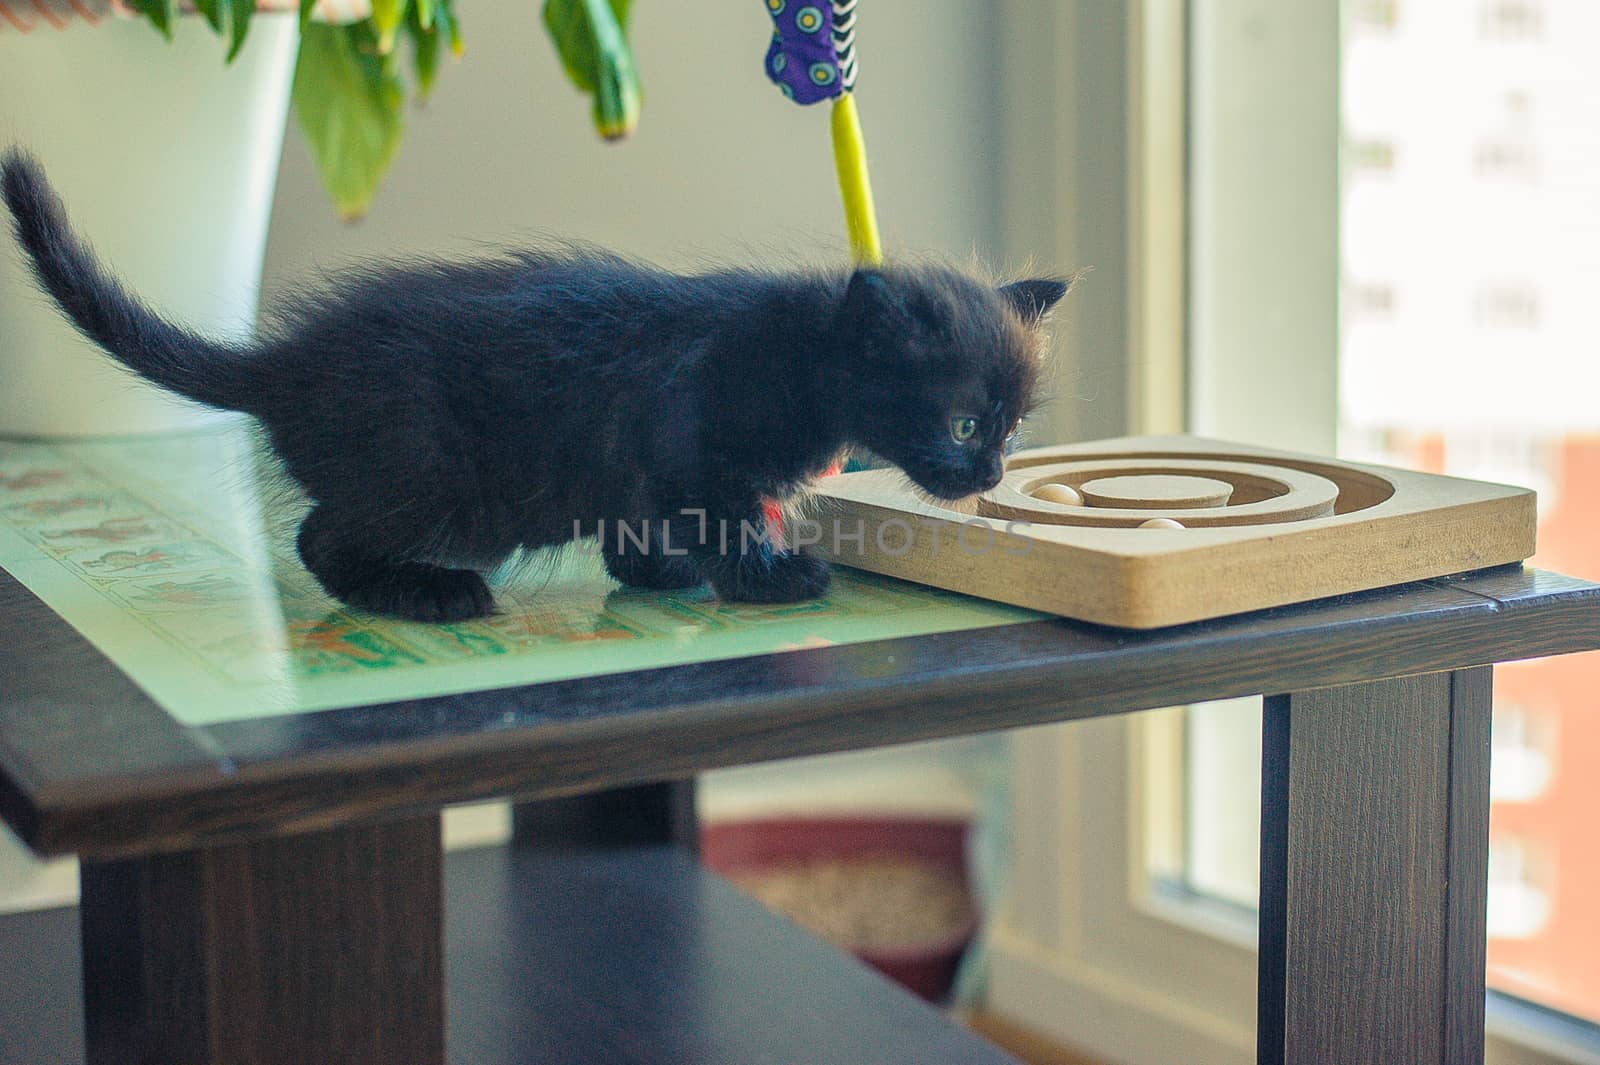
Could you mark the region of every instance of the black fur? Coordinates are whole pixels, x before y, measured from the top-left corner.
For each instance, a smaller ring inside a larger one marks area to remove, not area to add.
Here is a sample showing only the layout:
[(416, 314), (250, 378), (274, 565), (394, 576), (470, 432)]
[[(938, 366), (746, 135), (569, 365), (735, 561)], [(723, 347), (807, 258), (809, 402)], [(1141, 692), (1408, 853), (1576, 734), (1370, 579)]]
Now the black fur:
[[(998, 483), (1006, 440), (1033, 402), (1037, 371), (1037, 325), (1068, 284), (1044, 278), (994, 289), (944, 267), (888, 266), (876, 271), (787, 273), (731, 270), (684, 277), (587, 247), (524, 251), (470, 264), (425, 263), (368, 272), (293, 311), (280, 328), (241, 351), (213, 343), (160, 319), (110, 278), (73, 234), (37, 163), (14, 151), (0, 163), (0, 186), (40, 282), (82, 331), (122, 363), (172, 392), (258, 417), (287, 470), (314, 502), (297, 541), (305, 564), (331, 594), (356, 607), (423, 620), (458, 620), (492, 611), (493, 599), (480, 574), (516, 551), (564, 543), (606, 525), (603, 547), (611, 574), (628, 584), (667, 589), (709, 581), (725, 599), (781, 603), (820, 595), (829, 583), (826, 563), (743, 534), (764, 529), (763, 499), (790, 499), (850, 446), (864, 446), (902, 468), (919, 487), (940, 498), (963, 498)], [(619, 520), (648, 530), (648, 549), (614, 531)], [(966, 443), (954, 438), (952, 418), (975, 418), (978, 429)]]

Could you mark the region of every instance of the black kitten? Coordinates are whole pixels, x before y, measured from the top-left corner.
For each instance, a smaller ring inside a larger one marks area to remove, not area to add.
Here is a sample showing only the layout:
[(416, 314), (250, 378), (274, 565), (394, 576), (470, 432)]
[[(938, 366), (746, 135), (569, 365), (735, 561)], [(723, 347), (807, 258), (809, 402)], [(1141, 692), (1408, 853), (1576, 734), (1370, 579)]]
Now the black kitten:
[(298, 532), (300, 557), (327, 591), (352, 606), (420, 620), (457, 620), (489, 613), (494, 602), (481, 574), (514, 553), (600, 533), (608, 570), (625, 585), (683, 588), (708, 580), (723, 599), (779, 603), (818, 596), (828, 587), (827, 563), (766, 541), (762, 500), (790, 498), (854, 444), (878, 452), (933, 496), (955, 500), (993, 487), (1001, 478), (1004, 443), (1033, 402), (1038, 360), (1036, 326), (1068, 287), (1056, 279), (1022, 281), (996, 290), (946, 268), (893, 266), (850, 274), (729, 271), (682, 277), (596, 250), (527, 251), (473, 264), (434, 263), (374, 271), (298, 310), (278, 331), (241, 350), (216, 344), (159, 318), (108, 276), (71, 230), (37, 163), (14, 151), (0, 165), (0, 186), (39, 280), (81, 331), (132, 370), (175, 393), (259, 418), (284, 466), (315, 504)]

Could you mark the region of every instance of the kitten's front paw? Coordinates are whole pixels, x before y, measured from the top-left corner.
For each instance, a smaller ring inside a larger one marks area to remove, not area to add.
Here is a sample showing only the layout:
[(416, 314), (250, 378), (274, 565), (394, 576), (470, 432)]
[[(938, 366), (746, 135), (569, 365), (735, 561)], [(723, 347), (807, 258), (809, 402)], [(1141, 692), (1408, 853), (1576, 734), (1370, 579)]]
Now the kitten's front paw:
[(705, 582), (698, 566), (687, 557), (655, 555), (633, 552), (621, 554), (606, 554), (605, 567), (614, 579), (629, 587), (659, 590), (678, 590), (696, 587)]
[(810, 600), (824, 595), (829, 588), (831, 572), (828, 562), (814, 556), (797, 553), (742, 557), (728, 567), (712, 573), (711, 582), (719, 597), (727, 601), (758, 603), (786, 603)]
[(408, 562), (376, 579), (352, 587), (339, 596), (350, 606), (389, 616), (424, 622), (455, 622), (486, 616), (494, 611), (494, 598), (482, 576), (474, 571), (445, 568)]

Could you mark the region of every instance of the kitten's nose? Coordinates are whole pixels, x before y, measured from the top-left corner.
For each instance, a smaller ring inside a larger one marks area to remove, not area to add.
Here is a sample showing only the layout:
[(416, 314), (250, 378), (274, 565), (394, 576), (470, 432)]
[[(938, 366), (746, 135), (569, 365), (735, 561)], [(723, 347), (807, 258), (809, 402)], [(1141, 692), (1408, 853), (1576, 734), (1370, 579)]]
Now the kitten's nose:
[(997, 458), (987, 463), (982, 472), (983, 483), (980, 491), (987, 491), (997, 486), (1002, 481), (1004, 470), (1003, 461)]

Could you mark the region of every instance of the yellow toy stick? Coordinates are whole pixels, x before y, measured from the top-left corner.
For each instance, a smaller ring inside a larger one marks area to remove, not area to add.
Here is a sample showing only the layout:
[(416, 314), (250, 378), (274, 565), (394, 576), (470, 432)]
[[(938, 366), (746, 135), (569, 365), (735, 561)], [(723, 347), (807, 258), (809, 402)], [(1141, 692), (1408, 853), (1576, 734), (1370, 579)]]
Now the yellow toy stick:
[(853, 93), (845, 92), (836, 98), (831, 111), (832, 140), (838, 181), (844, 206), (850, 243), (854, 258), (860, 265), (877, 266), (883, 262), (883, 257), (862, 133)]

